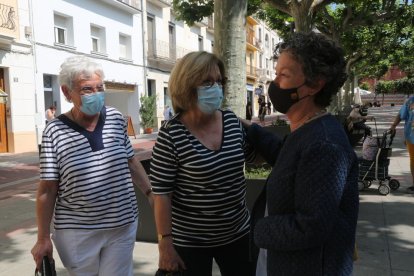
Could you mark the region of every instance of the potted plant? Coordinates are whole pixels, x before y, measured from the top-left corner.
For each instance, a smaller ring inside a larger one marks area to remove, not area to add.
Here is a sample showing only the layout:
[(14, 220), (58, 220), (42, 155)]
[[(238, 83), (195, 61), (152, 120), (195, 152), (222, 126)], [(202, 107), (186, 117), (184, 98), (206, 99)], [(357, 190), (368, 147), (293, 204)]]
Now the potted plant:
[(141, 125), (144, 129), (144, 133), (152, 133), (153, 128), (155, 124), (156, 114), (156, 97), (154, 96), (143, 96), (140, 98), (141, 106), (139, 110), (139, 111), (141, 118)]
[(287, 120), (282, 118), (277, 117), (276, 120), (273, 120), (270, 126), (265, 126), (266, 129), (271, 132), (274, 133), (280, 137), (283, 138), (290, 133), (290, 126)]

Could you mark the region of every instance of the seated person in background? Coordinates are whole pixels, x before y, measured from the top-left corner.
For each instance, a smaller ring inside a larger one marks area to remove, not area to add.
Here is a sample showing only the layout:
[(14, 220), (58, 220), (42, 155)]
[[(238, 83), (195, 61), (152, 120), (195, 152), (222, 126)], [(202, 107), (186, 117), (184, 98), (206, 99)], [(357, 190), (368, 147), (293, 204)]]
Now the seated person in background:
[(360, 110), (361, 106), (357, 104), (353, 108), (348, 117), (347, 120), (348, 131), (350, 131), (353, 129), (360, 129), (364, 130), (364, 138), (365, 140), (366, 136), (371, 135), (371, 128), (365, 124), (366, 119), (367, 120), (373, 120), (374, 116), (365, 116), (361, 115)]

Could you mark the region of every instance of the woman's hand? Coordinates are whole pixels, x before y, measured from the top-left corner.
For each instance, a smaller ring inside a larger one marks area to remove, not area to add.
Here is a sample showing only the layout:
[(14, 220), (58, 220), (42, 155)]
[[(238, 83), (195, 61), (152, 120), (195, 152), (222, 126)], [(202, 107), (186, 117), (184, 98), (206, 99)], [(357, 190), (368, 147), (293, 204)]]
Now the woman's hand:
[(32, 255), (36, 264), (36, 270), (40, 270), (42, 266), (42, 261), (44, 256), (48, 256), (49, 260), (53, 260), (53, 246), (50, 238), (46, 238), (44, 239), (38, 240), (32, 249), (31, 252)]
[(173, 245), (171, 237), (170, 237), (162, 239), (159, 243), (159, 268), (163, 270), (170, 271), (179, 271), (187, 269), (183, 261), (178, 254), (174, 248)]
[(243, 127), (246, 129), (247, 129), (251, 126), (252, 122), (250, 121), (239, 117), (240, 122), (241, 122)]

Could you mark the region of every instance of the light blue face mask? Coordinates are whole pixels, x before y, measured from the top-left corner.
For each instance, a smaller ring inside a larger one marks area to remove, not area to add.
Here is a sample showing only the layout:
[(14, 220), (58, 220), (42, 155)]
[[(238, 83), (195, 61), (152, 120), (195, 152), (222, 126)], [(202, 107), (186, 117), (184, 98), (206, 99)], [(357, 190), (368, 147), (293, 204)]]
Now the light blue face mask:
[(210, 114), (214, 113), (218, 108), (220, 108), (223, 98), (223, 91), (222, 86), (215, 83), (214, 85), (210, 86), (202, 86), (197, 88), (198, 100), (198, 106), (199, 108), (203, 113)]
[(81, 105), (80, 110), (84, 113), (88, 115), (94, 115), (100, 112), (101, 110), (104, 105), (104, 92), (97, 92), (92, 94), (82, 95), (81, 97), (82, 107)]

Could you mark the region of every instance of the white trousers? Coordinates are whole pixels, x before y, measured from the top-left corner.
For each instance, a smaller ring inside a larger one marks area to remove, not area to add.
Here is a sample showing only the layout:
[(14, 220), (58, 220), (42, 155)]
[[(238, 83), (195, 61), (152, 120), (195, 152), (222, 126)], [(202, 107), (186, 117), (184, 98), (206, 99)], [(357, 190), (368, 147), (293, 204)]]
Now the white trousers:
[(78, 230), (80, 229), (55, 230), (52, 235), (52, 239), (58, 252), (60, 259), (70, 275), (77, 276), (111, 276), (118, 275), (133, 276), (133, 250), (136, 238), (137, 224), (137, 220), (135, 222), (126, 226), (118, 228), (106, 230)]

